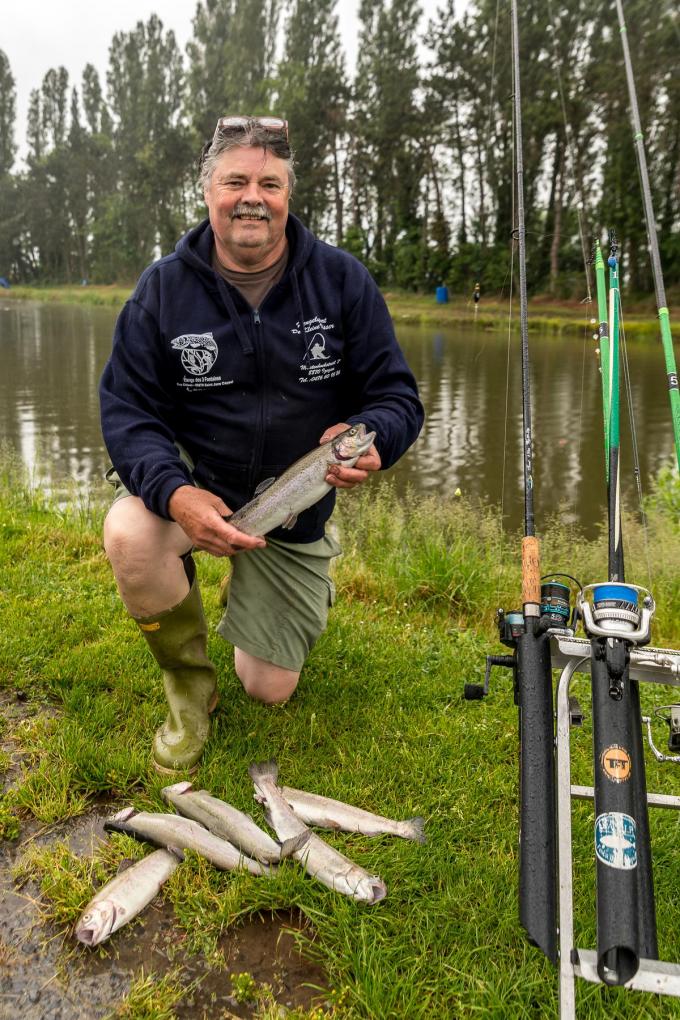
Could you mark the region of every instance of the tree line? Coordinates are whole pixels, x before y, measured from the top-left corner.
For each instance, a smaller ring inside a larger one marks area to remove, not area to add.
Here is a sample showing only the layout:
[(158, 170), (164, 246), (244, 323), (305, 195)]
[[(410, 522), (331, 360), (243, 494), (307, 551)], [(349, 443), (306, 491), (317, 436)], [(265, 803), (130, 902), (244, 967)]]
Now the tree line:
[[(104, 83), (91, 63), (74, 84), (64, 67), (50, 68), (29, 99), (26, 168), (16, 169), (16, 89), (9, 61), (0, 49), (0, 276), (22, 283), (129, 282), (154, 258), (171, 251), (182, 233), (206, 213), (196, 183), (196, 157), (221, 114), (274, 113), (288, 119), (300, 180), (291, 207), (314, 232), (360, 256), (382, 286), (425, 290), (446, 282), (455, 292), (501, 288), (506, 278), (514, 220), (512, 79), (509, 6), (500, 0), (472, 0), (460, 15), (453, 0), (447, 0), (425, 27), (417, 0), (361, 0), (358, 13), (358, 54), (354, 74), (349, 74), (339, 32), (335, 0), (199, 0), (185, 54), (157, 15), (112, 38)], [(638, 293), (652, 290), (618, 26), (610, 0), (525, 0), (519, 7), (522, 73), (524, 174), (529, 287), (559, 297), (582, 296), (585, 287), (579, 213), (587, 246), (615, 226), (628, 287)], [(680, 76), (676, 74), (680, 27), (677, 5), (627, 0), (626, 11), (667, 285), (680, 283)]]

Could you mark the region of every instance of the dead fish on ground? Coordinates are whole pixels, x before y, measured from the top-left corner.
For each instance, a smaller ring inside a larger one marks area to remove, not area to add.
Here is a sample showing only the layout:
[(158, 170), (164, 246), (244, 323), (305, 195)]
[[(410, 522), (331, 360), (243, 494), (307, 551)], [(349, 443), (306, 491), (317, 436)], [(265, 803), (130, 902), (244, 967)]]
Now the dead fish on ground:
[[(357, 900), (373, 904), (384, 898), (387, 892), (384, 882), (377, 876), (373, 876), (331, 847), (312, 832), (305, 846), (292, 855), (303, 864), (307, 872), (332, 890), (352, 897)], [(283, 796), (277, 784), (278, 770), (275, 760), (253, 765), (248, 768), (258, 797), (265, 806), (268, 820), (280, 840), (289, 839), (307, 830), (303, 823), (295, 814)]]
[(424, 827), (425, 819), (419, 816), (404, 820), (393, 820), (327, 797), (287, 787), (281, 787), (281, 792), (298, 817), (307, 824), (327, 829), (360, 833), (367, 836), (390, 834), (421, 843), (425, 843)]
[(179, 813), (200, 823), (220, 838), (227, 840), (247, 855), (264, 863), (276, 863), (300, 849), (309, 839), (308, 830), (279, 844), (266, 832), (258, 826), (250, 816), (203, 790), (194, 790), (190, 782), (184, 781), (164, 788), (160, 793)]
[(97, 892), (85, 909), (75, 928), (75, 935), (78, 940), (91, 947), (98, 945), (142, 911), (157, 895), (162, 885), (172, 874), (183, 859), (183, 855), (178, 850), (158, 849), (121, 872)]
[(364, 424), (360, 423), (352, 426), (324, 444), (320, 445), (295, 462), (276, 479), (271, 478), (259, 484), (252, 500), (225, 519), (241, 531), (252, 536), (263, 536), (280, 525), (289, 530), (294, 526), (300, 513), (317, 502), (330, 491), (331, 487), (325, 480), (330, 465), (353, 467), (357, 460), (368, 451), (375, 437), (375, 432), (367, 432)]
[(123, 810), (104, 823), (104, 830), (124, 833), (142, 841), (170, 849), (192, 849), (220, 870), (235, 870), (244, 869), (255, 875), (269, 874), (269, 867), (249, 858), (230, 843), (218, 837), (196, 822), (174, 814), (139, 812), (131, 807)]

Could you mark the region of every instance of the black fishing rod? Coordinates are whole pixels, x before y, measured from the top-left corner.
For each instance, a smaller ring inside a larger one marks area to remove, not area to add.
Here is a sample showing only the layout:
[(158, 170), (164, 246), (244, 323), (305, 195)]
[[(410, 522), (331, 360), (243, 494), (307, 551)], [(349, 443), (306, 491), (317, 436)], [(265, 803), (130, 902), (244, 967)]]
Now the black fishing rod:
[(643, 745), (638, 685), (629, 675), (630, 648), (648, 643), (651, 596), (644, 602), (647, 612), (641, 613), (640, 597), (644, 590), (625, 583), (625, 576), (620, 497), (619, 362), (619, 273), (615, 240), (610, 249), (609, 332), (609, 377), (607, 381), (608, 519), (609, 532), (608, 565), (609, 583), (588, 586), (579, 597), (584, 626), (591, 643), (591, 676), (593, 727), (595, 838), (597, 881), (598, 974), (606, 985), (623, 985), (637, 973), (640, 957), (651, 959), (657, 956), (656, 929)]
[(488, 691), (490, 670), (493, 665), (509, 666), (513, 671), (515, 698), (519, 711), (519, 791), (520, 817), (519, 854), (519, 916), (530, 942), (540, 948), (554, 965), (557, 959), (556, 835), (553, 692), (550, 647), (547, 630), (554, 622), (542, 601), (539, 543), (535, 532), (534, 509), (533, 444), (526, 274), (526, 246), (519, 43), (517, 5), (513, 2), (511, 7), (514, 93), (517, 225), (514, 235), (518, 242), (522, 381), (524, 503), (524, 537), (522, 541), (522, 610), (508, 613), (498, 610), (500, 640), (513, 651), (513, 656), (488, 656), (484, 688), (466, 684), (465, 695), (469, 699), (482, 697)]
[(515, 638), (515, 665), (519, 719), (520, 786), (520, 824), (519, 905), (520, 921), (530, 940), (555, 964), (557, 959), (554, 733), (552, 677), (549, 639), (541, 619), (541, 577), (539, 544), (535, 532), (534, 509), (533, 451), (528, 331), (528, 307), (526, 277), (526, 246), (519, 39), (517, 4), (512, 2), (512, 36), (516, 159), (517, 235), (518, 241), (522, 380), (524, 497), (524, 537), (522, 541), (522, 608), (523, 624)]

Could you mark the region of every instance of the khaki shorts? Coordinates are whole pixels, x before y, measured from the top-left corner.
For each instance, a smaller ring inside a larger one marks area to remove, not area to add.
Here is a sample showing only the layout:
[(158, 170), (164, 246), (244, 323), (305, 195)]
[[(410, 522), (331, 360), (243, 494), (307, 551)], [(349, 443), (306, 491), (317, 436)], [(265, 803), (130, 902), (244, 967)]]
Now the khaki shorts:
[(232, 570), (229, 586), (227, 607), (216, 630), (224, 639), (250, 654), (287, 669), (300, 671), (312, 647), (327, 625), (328, 610), (335, 598), (335, 588), (329, 573), (330, 560), (341, 552), (339, 545), (329, 534), (311, 543), (289, 543), (268, 539), (267, 546), (236, 554), (231, 558)]
[[(290, 543), (268, 539), (266, 547), (239, 553), (232, 557), (227, 606), (217, 629), (220, 636), (245, 652), (287, 669), (300, 671), (312, 647), (327, 625), (328, 610), (335, 598), (335, 588), (329, 573), (331, 559), (342, 552), (334, 537), (327, 535), (312, 543)], [(112, 467), (105, 476), (114, 487), (114, 502), (130, 494)]]

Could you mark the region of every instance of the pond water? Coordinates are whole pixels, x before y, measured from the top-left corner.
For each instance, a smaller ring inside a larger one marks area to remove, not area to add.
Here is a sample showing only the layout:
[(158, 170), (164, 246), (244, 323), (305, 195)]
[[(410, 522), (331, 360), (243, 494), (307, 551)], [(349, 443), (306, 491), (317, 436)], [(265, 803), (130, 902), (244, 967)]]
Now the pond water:
[[(427, 415), (424, 430), (414, 447), (391, 472), (398, 490), (453, 497), (458, 488), (466, 496), (502, 506), (507, 526), (519, 527), (523, 513), (521, 390), (519, 336), (472, 329), (458, 330), (398, 325), (398, 337), (419, 384)], [(100, 480), (109, 462), (99, 429), (97, 384), (110, 349), (116, 313), (114, 309), (0, 300), (0, 435), (20, 456), (41, 483), (54, 490), (67, 482), (105, 492)], [(592, 533), (604, 516), (605, 492), (600, 378), (590, 328), (584, 338), (531, 335), (533, 418), (535, 445), (535, 506), (538, 531), (544, 515), (555, 511)], [(628, 342), (632, 399), (639, 444), (641, 481), (645, 493), (658, 470), (675, 459), (662, 353), (655, 342)], [(637, 507), (627, 407), (624, 399), (622, 431), (624, 500), (629, 510)]]

